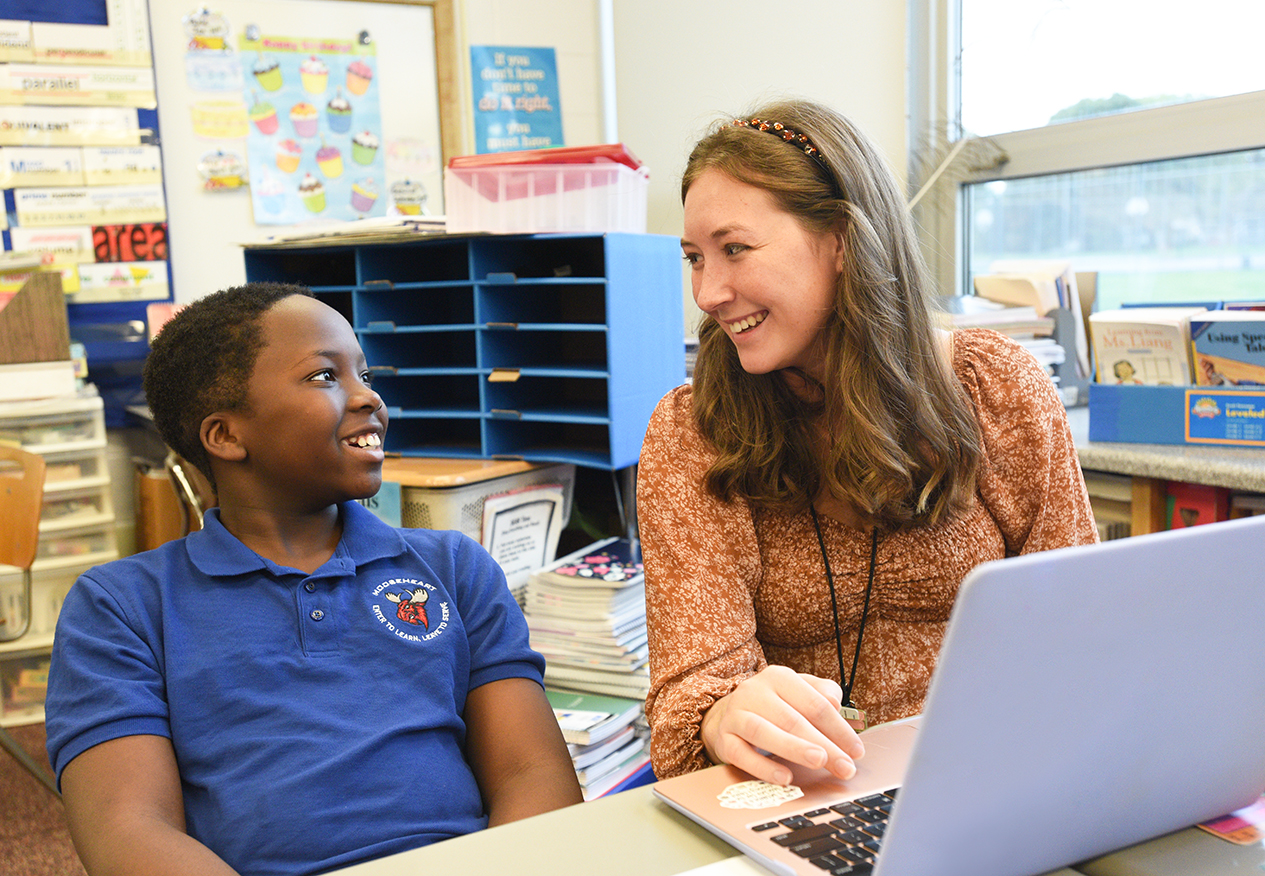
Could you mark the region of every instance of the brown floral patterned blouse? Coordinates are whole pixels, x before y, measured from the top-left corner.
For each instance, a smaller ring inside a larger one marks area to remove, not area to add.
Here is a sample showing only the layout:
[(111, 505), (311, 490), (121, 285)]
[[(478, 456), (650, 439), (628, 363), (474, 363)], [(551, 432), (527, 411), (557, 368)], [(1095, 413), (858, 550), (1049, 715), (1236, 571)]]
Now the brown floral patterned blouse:
[[(682, 385), (660, 401), (649, 425), (640, 459), (636, 500), (646, 571), (651, 686), (646, 706), (652, 730), (652, 761), (660, 779), (711, 765), (699, 737), (702, 716), (712, 703), (770, 663), (837, 680), (840, 676), (824, 567), (811, 516), (752, 511), (744, 501), (724, 503), (707, 494), (701, 483), (713, 453), (693, 424), (691, 387)], [(1097, 541), (1097, 533), (1064, 410), (1047, 376), (1022, 346), (989, 330), (960, 330), (953, 337), (952, 367), (974, 403), (984, 444), (975, 507), (948, 523), (887, 534), (879, 540), (874, 586), (852, 698), (874, 724), (920, 713), (956, 591), (968, 570), (986, 560)], [(869, 570), (871, 534), (824, 516), (820, 518), (836, 589), (845, 666), (850, 670)]]

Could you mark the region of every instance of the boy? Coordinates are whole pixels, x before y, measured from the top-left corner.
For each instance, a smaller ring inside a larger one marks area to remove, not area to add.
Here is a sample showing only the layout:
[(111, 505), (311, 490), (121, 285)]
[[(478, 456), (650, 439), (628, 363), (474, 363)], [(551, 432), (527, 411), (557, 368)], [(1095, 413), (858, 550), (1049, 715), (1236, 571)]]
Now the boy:
[(59, 778), (74, 843), (89, 873), (309, 874), (351, 864), (581, 801), (576, 775), (541, 684), (544, 661), (528, 647), (525, 621), (493, 559), (459, 533), (389, 528), (354, 501), (379, 490), (387, 414), (348, 321), (300, 287), (250, 283), (205, 297), (179, 312), (155, 339), (145, 367), (144, 386), (156, 424), (168, 444), (207, 475), (219, 498), (200, 531), (149, 552), (98, 567), (82, 575), (65, 601), (56, 633), (47, 705), (48, 749)]

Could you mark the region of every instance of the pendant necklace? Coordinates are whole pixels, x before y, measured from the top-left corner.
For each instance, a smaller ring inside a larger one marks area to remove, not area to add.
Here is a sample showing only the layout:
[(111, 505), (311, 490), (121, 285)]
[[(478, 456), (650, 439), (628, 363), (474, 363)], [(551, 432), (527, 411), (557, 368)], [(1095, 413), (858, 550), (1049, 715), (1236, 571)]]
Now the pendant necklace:
[(868, 722), (865, 712), (855, 706), (851, 696), (853, 686), (855, 682), (863, 634), (868, 614), (872, 589), (874, 583), (878, 540), (878, 527), (872, 528), (871, 546), (868, 579), (851, 671), (845, 675), (840, 633), (836, 592), (822, 532), (815, 508), (810, 503), (810, 511), (817, 537), (830, 593), (835, 636), (836, 649), (843, 695), (840, 714), (857, 731), (865, 730)]

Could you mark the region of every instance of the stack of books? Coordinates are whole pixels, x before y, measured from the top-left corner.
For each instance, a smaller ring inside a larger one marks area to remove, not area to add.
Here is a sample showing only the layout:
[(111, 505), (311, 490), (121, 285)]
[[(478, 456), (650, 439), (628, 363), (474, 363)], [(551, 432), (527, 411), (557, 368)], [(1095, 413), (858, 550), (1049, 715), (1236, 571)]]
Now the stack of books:
[(1032, 306), (1038, 316), (1050, 316), (1055, 310), (1065, 310), (1071, 313), (1068, 337), (1060, 339), (1070, 361), (1075, 362), (1077, 375), (1086, 379), (1091, 375), (1089, 345), (1082, 310), (1081, 296), (1075, 274), (1067, 262), (1035, 260), (1002, 260), (991, 264), (991, 273), (974, 276), (973, 284), (977, 296), (1010, 306)]
[(1089, 316), (1091, 338), (1096, 368), (1095, 380), (1100, 384), (1188, 386), (1195, 382), (1190, 351), (1191, 319), (1208, 311), (1201, 307), (1143, 307), (1096, 311)]
[(566, 741), (585, 800), (591, 800), (631, 784), (648, 769), (649, 758), (642, 700), (554, 690), (547, 690), (547, 695)]
[(1098, 383), (1119, 385), (1224, 386), (1265, 387), (1265, 303), (1257, 301), (1159, 306), (1133, 306), (1091, 313), (1089, 320)]
[(615, 537), (596, 542), (530, 574), (523, 603), (533, 648), (546, 658), (545, 684), (554, 688), (644, 700), (649, 688), (644, 579), (639, 546), (626, 539)]
[(639, 544), (614, 536), (594, 543), (530, 574), (523, 603), (532, 646), (546, 658), (545, 682), (548, 694), (568, 745), (585, 801), (638, 784), (651, 775), (643, 704), (649, 688), (644, 579)]
[(1007, 305), (978, 295), (950, 296), (941, 300), (940, 325), (947, 330), (966, 328), (987, 328), (1008, 336), (1029, 350), (1055, 382), (1059, 380), (1055, 368), (1066, 361), (1066, 348), (1053, 336), (1057, 323), (1052, 315), (1040, 316), (1034, 306)]

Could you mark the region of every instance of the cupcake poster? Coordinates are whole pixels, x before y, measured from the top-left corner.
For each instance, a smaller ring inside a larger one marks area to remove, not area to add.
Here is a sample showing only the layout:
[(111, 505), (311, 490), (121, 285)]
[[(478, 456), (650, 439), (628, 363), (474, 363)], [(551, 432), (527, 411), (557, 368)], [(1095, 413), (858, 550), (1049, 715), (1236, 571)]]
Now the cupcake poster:
[(247, 144), (254, 218), (259, 225), (288, 225), (331, 220), (345, 221), (385, 215), (387, 198), (381, 197), (386, 163), (381, 151), (381, 118), (376, 53), (366, 33), (358, 40), (256, 36), (249, 27), (241, 42), (245, 100), (249, 121)]

